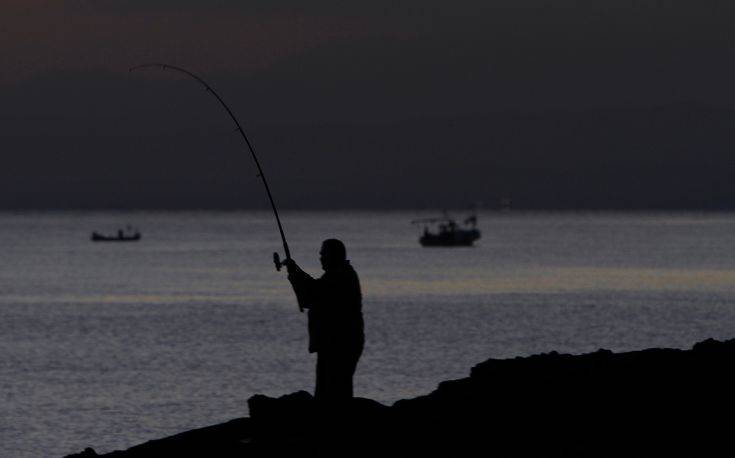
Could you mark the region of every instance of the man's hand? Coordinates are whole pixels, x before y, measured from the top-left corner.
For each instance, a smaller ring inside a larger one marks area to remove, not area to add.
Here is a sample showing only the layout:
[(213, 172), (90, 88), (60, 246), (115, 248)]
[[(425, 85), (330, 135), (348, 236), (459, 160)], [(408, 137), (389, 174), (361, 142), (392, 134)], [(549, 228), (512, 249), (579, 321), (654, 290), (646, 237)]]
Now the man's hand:
[(286, 266), (288, 274), (292, 273), (298, 269), (298, 266), (293, 259), (284, 259), (286, 260), (282, 261), (282, 265)]

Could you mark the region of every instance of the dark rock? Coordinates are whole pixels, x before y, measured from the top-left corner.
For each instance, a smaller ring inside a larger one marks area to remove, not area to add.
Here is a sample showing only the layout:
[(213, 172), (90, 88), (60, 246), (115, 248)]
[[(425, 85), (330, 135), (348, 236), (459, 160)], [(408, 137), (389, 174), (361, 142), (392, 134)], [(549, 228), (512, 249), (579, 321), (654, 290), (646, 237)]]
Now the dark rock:
[[(304, 391), (276, 398), (256, 395), (249, 400), (251, 418), (192, 431), (104, 456), (119, 457), (164, 456), (257, 456), (276, 455), (321, 456), (355, 456), (440, 454), (458, 456), (481, 453), (502, 456), (600, 456), (686, 454), (694, 456), (713, 454), (720, 447), (729, 448), (729, 417), (735, 406), (735, 340), (721, 342), (710, 339), (694, 346), (692, 350), (654, 349), (615, 354), (607, 350), (581, 355), (551, 353), (504, 360), (490, 359), (473, 367), (468, 378), (441, 382), (434, 392), (412, 399), (402, 400), (389, 407), (360, 397), (340, 406), (320, 406)], [(98, 456), (90, 448), (78, 456)]]
[[(374, 435), (388, 417), (390, 408), (371, 399), (355, 398), (346, 403), (335, 405), (319, 405), (309, 393), (300, 391), (295, 393), (275, 398), (259, 395), (251, 397), (248, 402), (254, 428), (253, 440), (259, 444), (268, 444), (268, 448), (281, 454), (292, 452), (301, 456), (318, 456), (329, 455), (360, 456), (366, 450), (365, 441), (366, 426)], [(356, 444), (363, 443), (357, 451), (352, 443)]]
[(84, 449), (84, 451), (79, 453), (66, 456), (65, 458), (88, 458), (97, 457), (99, 456), (94, 449), (88, 447)]
[[(216, 425), (192, 430), (158, 440), (153, 440), (130, 448), (124, 451), (115, 451), (101, 456), (115, 458), (191, 457), (240, 457), (254, 449), (251, 443), (252, 433), (251, 420), (247, 418), (242, 418)], [(88, 448), (81, 454), (67, 456), (67, 458), (82, 458), (99, 456), (92, 449)]]

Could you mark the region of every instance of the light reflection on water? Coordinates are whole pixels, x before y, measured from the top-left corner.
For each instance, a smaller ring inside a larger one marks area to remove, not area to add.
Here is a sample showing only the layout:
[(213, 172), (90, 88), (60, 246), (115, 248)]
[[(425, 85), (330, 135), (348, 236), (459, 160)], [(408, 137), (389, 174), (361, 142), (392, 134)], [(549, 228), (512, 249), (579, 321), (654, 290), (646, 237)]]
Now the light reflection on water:
[(735, 283), (735, 270), (701, 269), (686, 269), (586, 268), (559, 267), (555, 268), (536, 269), (532, 271), (510, 273), (510, 275), (479, 275), (472, 271), (463, 272), (464, 274), (436, 280), (386, 279), (368, 282), (369, 287), (376, 291), (389, 291), (388, 295), (399, 294), (414, 294), (418, 292), (440, 296), (509, 294), (510, 293), (579, 292), (604, 290), (611, 291), (668, 291), (705, 289), (709, 291), (730, 291)]
[[(283, 272), (274, 272), (270, 254), (281, 247), (270, 213), (41, 213), (0, 215), (0, 242), (4, 248), (0, 277), (0, 382), (4, 410), (0, 433), (0, 456), (58, 456), (90, 446), (105, 451), (247, 414), (246, 399), (256, 393), (276, 395), (312, 387), (314, 359), (306, 353), (305, 315), (299, 314)], [(735, 328), (735, 215), (690, 213), (666, 214), (576, 213), (480, 214), (483, 237), (475, 248), (425, 250), (416, 243), (420, 230), (407, 221), (426, 215), (417, 212), (287, 213), (282, 216), (294, 256), (310, 273), (319, 274), (317, 253), (321, 239), (334, 236), (344, 239), (363, 283), (368, 344), (356, 378), (356, 394), (387, 402), (428, 392), (441, 380), (466, 376), (471, 366), (489, 357), (508, 357), (548, 351), (587, 352), (602, 347), (619, 350), (659, 346), (686, 347), (706, 337), (730, 338)], [(87, 241), (91, 230), (111, 232), (129, 222), (141, 228), (144, 240), (131, 244), (100, 244)]]

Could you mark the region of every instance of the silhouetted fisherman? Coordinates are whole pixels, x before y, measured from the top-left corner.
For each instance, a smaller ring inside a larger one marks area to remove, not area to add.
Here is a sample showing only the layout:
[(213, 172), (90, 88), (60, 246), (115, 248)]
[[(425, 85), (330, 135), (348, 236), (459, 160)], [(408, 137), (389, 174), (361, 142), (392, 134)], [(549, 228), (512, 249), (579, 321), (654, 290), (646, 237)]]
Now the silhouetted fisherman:
[(353, 395), (353, 376), (364, 345), (364, 326), (362, 314), (362, 296), (357, 274), (346, 258), (346, 250), (343, 243), (335, 238), (323, 241), (320, 252), (320, 259), (322, 267), (325, 272), (319, 279), (315, 279), (305, 272), (292, 260), (285, 261), (288, 271), (288, 278), (294, 289), (300, 306), (308, 310), (309, 352), (317, 353), (315, 397), (317, 401), (326, 402), (349, 400)]

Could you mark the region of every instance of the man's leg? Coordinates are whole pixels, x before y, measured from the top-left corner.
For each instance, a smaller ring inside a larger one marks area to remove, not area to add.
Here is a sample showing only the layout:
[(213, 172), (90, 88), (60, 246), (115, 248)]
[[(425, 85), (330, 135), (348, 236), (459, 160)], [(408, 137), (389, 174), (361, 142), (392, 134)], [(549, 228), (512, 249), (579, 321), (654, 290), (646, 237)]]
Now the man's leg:
[(316, 379), (315, 398), (321, 401), (340, 401), (353, 398), (353, 378), (356, 368), (358, 362), (362, 352), (362, 348), (357, 348), (351, 351), (345, 351), (333, 352), (323, 351), (317, 353)]
[(329, 363), (327, 355), (323, 352), (317, 352), (316, 373), (316, 377), (314, 395), (315, 399), (322, 402), (328, 395), (328, 369)]
[(353, 379), (359, 359), (362, 352), (362, 348), (351, 351), (342, 353), (339, 357), (339, 362), (335, 368), (335, 393), (340, 400), (353, 398), (354, 394), (353, 383)]

